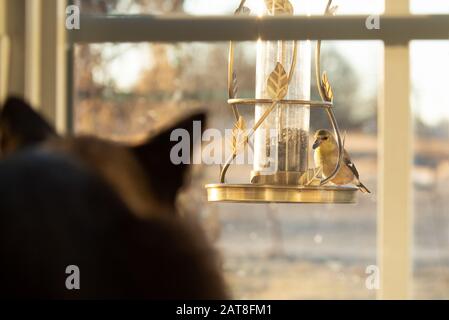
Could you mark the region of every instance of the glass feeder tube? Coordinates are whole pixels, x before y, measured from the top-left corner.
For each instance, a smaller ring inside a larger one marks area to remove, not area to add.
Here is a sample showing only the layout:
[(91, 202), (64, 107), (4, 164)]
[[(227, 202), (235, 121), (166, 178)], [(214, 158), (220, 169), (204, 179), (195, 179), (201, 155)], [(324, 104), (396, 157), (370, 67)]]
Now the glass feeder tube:
[[(308, 152), (310, 113), (310, 106), (298, 104), (278, 104), (261, 126), (255, 133), (254, 142), (254, 156), (253, 175), (272, 175), (290, 173), (298, 173), (298, 176), (308, 169)], [(267, 88), (267, 80), (278, 62), (282, 64), (287, 74), (290, 74), (293, 58), (295, 41), (263, 41), (259, 40), (257, 46), (256, 83), (256, 99), (270, 99)], [(296, 63), (292, 70), (293, 74), (289, 84), (289, 88), (284, 100), (310, 100), (311, 70), (311, 46), (310, 41), (296, 41), (297, 46), (296, 57)], [(269, 104), (257, 104), (255, 108), (255, 122), (259, 119), (270, 106)]]

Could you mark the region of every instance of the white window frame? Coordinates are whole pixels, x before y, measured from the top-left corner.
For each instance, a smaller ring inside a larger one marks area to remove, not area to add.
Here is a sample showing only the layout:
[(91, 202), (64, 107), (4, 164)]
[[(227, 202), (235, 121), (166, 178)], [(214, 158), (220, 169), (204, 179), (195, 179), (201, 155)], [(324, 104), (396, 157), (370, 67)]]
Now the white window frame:
[[(145, 42), (240, 41), (255, 40), (259, 38), (270, 40), (290, 39), (355, 40), (383, 40), (385, 45), (384, 58), (383, 88), (380, 92), (378, 119), (378, 154), (379, 171), (377, 227), (378, 249), (377, 254), (382, 286), (378, 292), (378, 299), (407, 299), (411, 297), (413, 228), (412, 217), (412, 186), (411, 175), (413, 154), (412, 149), (413, 139), (410, 100), (410, 76), (409, 41), (418, 39), (449, 40), (449, 15), (410, 15), (409, 0), (386, 0), (385, 14), (381, 16), (381, 30), (368, 30), (365, 26), (366, 16), (310, 17), (274, 17), (268, 18), (220, 16), (216, 17), (168, 16), (119, 16), (115, 17), (83, 16), (81, 20), (81, 29), (65, 32), (64, 28), (65, 0), (15, 0), (15, 4), (25, 1), (27, 6), (41, 6), (46, 9), (27, 11), (30, 16), (41, 14), (26, 22), (33, 24), (27, 29), (35, 35), (36, 28), (52, 32), (52, 37), (43, 37), (41, 32), (41, 44), (32, 37), (25, 37), (25, 47), (32, 51), (27, 53), (24, 73), (31, 72), (32, 76), (26, 84), (25, 95), (46, 106), (44, 110), (57, 125), (60, 131), (66, 131), (71, 121), (71, 90), (67, 90), (67, 84), (72, 82), (70, 65), (71, 47), (77, 43), (120, 42)], [(5, 79), (6, 61), (4, 51), (7, 45), (0, 43), (1, 80)], [(8, 36), (0, 24), (0, 40)], [(399, 135), (402, 141), (396, 140)], [(52, 3), (55, 9), (50, 8)]]
[(6, 33), (6, 0), (0, 0), (0, 104), (4, 100), (7, 94), (7, 86), (9, 70), (8, 65), (9, 61), (8, 57), (9, 49), (9, 40)]
[(67, 126), (66, 97), (66, 71), (67, 61), (66, 50), (69, 45), (66, 40), (65, 17), (66, 0), (0, 0), (0, 104), (7, 95), (17, 95), (22, 96), (35, 105), (50, 121), (54, 122), (59, 131), (65, 131)]

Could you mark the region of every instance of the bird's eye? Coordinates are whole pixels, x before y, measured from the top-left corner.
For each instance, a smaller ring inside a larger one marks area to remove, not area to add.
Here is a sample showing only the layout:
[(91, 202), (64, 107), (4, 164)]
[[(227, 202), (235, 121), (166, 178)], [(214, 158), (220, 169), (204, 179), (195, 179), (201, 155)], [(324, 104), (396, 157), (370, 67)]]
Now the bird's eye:
[(323, 137), (322, 140), (328, 140), (328, 137)]

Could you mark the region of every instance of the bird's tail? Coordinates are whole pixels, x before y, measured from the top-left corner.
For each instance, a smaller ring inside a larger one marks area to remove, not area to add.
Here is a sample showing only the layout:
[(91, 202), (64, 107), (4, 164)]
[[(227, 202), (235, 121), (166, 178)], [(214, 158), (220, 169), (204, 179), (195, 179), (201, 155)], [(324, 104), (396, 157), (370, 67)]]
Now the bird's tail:
[(357, 185), (356, 185), (359, 189), (361, 192), (366, 193), (371, 193), (370, 191), (362, 182), (358, 181)]

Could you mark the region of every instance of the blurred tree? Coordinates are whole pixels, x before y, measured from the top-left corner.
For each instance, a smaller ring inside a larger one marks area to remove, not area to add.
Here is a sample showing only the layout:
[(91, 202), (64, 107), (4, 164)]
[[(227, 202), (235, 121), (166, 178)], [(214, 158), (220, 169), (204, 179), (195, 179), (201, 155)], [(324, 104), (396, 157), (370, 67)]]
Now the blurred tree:
[(82, 13), (89, 13), (104, 14), (108, 13), (110, 7), (115, 7), (120, 0), (75, 0), (75, 4), (79, 6)]
[[(190, 43), (188, 44), (148, 44), (151, 66), (146, 70), (140, 71), (140, 77), (131, 93), (121, 93), (112, 80), (96, 82), (93, 76), (104, 72), (103, 80), (107, 78), (109, 59), (114, 59), (114, 55), (102, 56), (102, 50), (93, 46), (78, 45), (76, 56), (77, 63), (75, 84), (78, 91), (75, 96), (82, 98), (95, 97), (100, 100), (114, 102), (107, 107), (115, 110), (112, 115), (129, 120), (135, 117), (134, 112), (145, 114), (163, 104), (174, 102), (179, 102), (196, 104), (201, 103), (207, 106), (221, 117), (228, 114), (228, 112), (217, 113), (216, 108), (222, 106), (226, 111), (226, 94), (228, 52), (227, 43), (210, 45), (206, 44)], [(332, 47), (323, 50), (323, 70), (327, 70), (335, 95), (335, 110), (338, 121), (342, 129), (364, 129), (372, 132), (376, 130), (377, 96), (361, 100), (359, 93), (360, 89), (359, 80), (350, 63)], [(104, 14), (118, 12), (127, 12), (137, 6), (140, 12), (183, 12), (184, 0), (78, 0), (84, 12)], [(250, 97), (254, 96), (255, 80), (255, 43), (239, 43), (236, 49), (235, 69), (238, 76), (239, 97)], [(329, 127), (328, 119), (322, 111), (312, 111), (311, 123), (313, 128)], [(95, 108), (100, 108), (102, 103), (92, 104), (83, 104), (94, 113), (80, 111), (84, 117), (95, 116)], [(319, 99), (313, 69), (312, 71), (312, 99)], [(254, 115), (254, 109), (241, 107), (242, 114), (250, 120)], [(229, 117), (225, 119), (229, 124), (233, 116), (229, 111)], [(141, 123), (149, 123), (144, 118)], [(113, 110), (109, 110), (109, 119)], [(139, 103), (132, 101), (139, 98)]]
[(438, 124), (432, 125), (426, 123), (419, 115), (415, 113), (414, 124), (415, 135), (422, 138), (434, 138), (447, 139), (449, 136), (449, 120), (445, 119), (440, 121)]
[(184, 0), (76, 0), (75, 2), (80, 8), (82, 13), (97, 14), (106, 14), (120, 12), (121, 13), (134, 11), (141, 13), (169, 13), (182, 12), (183, 8)]
[(94, 97), (102, 94), (104, 87), (98, 83), (94, 80), (93, 71), (97, 67), (102, 64), (101, 52), (96, 51), (92, 50), (90, 46), (85, 44), (81, 44), (76, 46), (75, 53), (76, 58), (77, 56), (77, 67), (74, 73), (74, 83), (77, 90), (76, 96), (81, 99)]
[[(367, 102), (369, 105), (362, 105), (359, 94), (360, 86), (358, 77), (350, 63), (337, 51), (332, 47), (323, 51), (322, 58), (322, 71), (326, 71), (329, 77), (335, 96), (334, 105), (334, 109), (338, 123), (342, 129), (361, 129), (364, 123), (371, 120), (375, 115), (377, 104), (377, 97), (372, 97), (371, 101)], [(314, 129), (322, 128), (326, 128), (330, 126), (328, 119), (325, 113), (320, 110), (312, 111), (312, 124)], [(315, 73), (313, 68), (312, 77), (312, 100), (320, 100), (316, 83)], [(362, 109), (363, 111), (357, 110)]]
[[(130, 134), (145, 131), (145, 125), (151, 122), (147, 120), (148, 106), (144, 101), (132, 101), (128, 98), (122, 96), (109, 72), (107, 67), (121, 52), (105, 55), (101, 48), (91, 45), (79, 44), (75, 48), (76, 63), (74, 79), (75, 89), (75, 131), (112, 137), (116, 134)], [(182, 12), (184, 0), (76, 0), (75, 2), (80, 8), (82, 13), (95, 14), (108, 14), (120, 12), (152, 13), (169, 12)], [(169, 53), (165, 45), (151, 45), (151, 52), (155, 68), (147, 72), (143, 72), (141, 81), (136, 87), (136, 93), (141, 94), (158, 96), (157, 92), (174, 92), (179, 74), (176, 66), (170, 65)], [(102, 81), (96, 81), (95, 76), (101, 75)]]
[(176, 92), (176, 80), (179, 75), (176, 65), (175, 65), (170, 61), (168, 56), (170, 48), (166, 45), (162, 44), (150, 44), (151, 52), (151, 59), (153, 63), (152, 67), (147, 70), (141, 72), (140, 79), (135, 87), (135, 93), (142, 95), (150, 95), (164, 98), (163, 93)]

